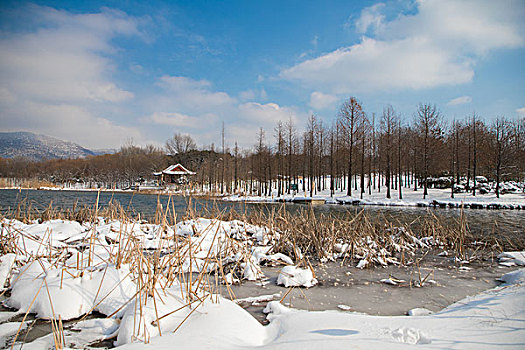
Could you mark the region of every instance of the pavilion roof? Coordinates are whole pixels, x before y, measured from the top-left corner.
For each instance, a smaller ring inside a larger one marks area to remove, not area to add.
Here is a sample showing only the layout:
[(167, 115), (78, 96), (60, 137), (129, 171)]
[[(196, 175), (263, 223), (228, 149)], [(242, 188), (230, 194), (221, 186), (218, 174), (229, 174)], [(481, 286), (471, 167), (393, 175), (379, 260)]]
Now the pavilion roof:
[(154, 175), (159, 175), (163, 174), (168, 175), (192, 175), (196, 174), (196, 173), (189, 170), (179, 163), (176, 163), (178, 164), (168, 166), (167, 168), (160, 172), (155, 172)]

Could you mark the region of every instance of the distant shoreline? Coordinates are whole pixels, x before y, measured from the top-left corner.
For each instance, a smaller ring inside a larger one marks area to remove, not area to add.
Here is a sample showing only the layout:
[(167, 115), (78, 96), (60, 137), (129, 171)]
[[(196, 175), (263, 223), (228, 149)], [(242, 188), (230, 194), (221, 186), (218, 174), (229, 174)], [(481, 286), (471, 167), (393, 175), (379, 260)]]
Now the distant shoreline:
[(409, 199), (403, 200), (393, 199), (373, 200), (344, 196), (336, 196), (332, 197), (322, 195), (310, 197), (306, 196), (289, 196), (273, 197), (230, 195), (225, 195), (205, 193), (190, 193), (182, 191), (170, 192), (166, 192), (154, 190), (144, 190), (104, 189), (106, 188), (95, 189), (91, 188), (79, 189), (52, 187), (2, 187), (0, 190), (27, 190), (46, 191), (89, 192), (122, 193), (148, 195), (154, 195), (191, 197), (221, 200), (228, 202), (238, 202), (258, 204), (271, 204), (286, 203), (295, 204), (307, 204), (312, 201), (316, 205), (321, 203), (327, 205), (362, 206), (390, 207), (409, 208), (418, 207), (452, 209), (475, 209), (498, 210), (525, 210), (525, 195), (519, 195), (522, 199), (511, 201), (501, 200), (507, 195), (502, 195), (503, 198), (495, 199), (488, 198), (481, 194), (474, 200), (444, 199), (430, 196), (426, 199)]
[[(41, 187), (37, 188), (33, 187), (1, 187), (0, 190), (27, 190), (57, 192), (63, 191), (70, 192), (99, 192), (110, 193), (121, 193), (136, 194), (149, 195), (182, 196), (189, 196), (190, 194), (183, 193), (183, 191), (169, 192), (165, 192), (153, 190), (144, 190), (140, 191), (136, 190), (114, 189), (110, 189), (102, 188), (98, 189), (90, 188), (81, 189), (73, 188), (46, 187)], [(215, 197), (209, 195), (192, 193), (191, 196), (194, 197)]]

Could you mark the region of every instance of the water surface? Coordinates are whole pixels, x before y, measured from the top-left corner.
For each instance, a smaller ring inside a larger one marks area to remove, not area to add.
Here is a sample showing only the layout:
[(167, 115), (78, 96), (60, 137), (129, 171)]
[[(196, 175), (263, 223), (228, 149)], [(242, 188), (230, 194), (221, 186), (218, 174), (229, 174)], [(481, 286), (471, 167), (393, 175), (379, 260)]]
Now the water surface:
[[(93, 208), (97, 200), (98, 193), (93, 191), (56, 191), (34, 190), (0, 190), (0, 211), (4, 214), (14, 210), (21, 201), (37, 210), (42, 211), (51, 204), (54, 208), (63, 209), (86, 206)], [(461, 214), (461, 209), (447, 208), (395, 207), (375, 206), (332, 205), (314, 205), (313, 210), (317, 215), (328, 214), (340, 216), (348, 214), (354, 215), (363, 210), (372, 218), (383, 216), (394, 222), (405, 223), (417, 222), (422, 218), (433, 214), (451, 220), (457, 219)], [(480, 236), (493, 235), (511, 239), (515, 237), (523, 238), (525, 234), (525, 212), (518, 210), (465, 209), (464, 214), (473, 233)], [(291, 213), (296, 213), (309, 207), (304, 204), (258, 203), (226, 202), (221, 200), (191, 199), (181, 196), (171, 196), (170, 205), (180, 217), (186, 214), (190, 201), (192, 209), (198, 213), (204, 210), (227, 211), (234, 209), (242, 214), (262, 210), (267, 212), (283, 208)], [(165, 209), (170, 197), (166, 195), (155, 195), (120, 192), (101, 192), (99, 199), (99, 208), (105, 208), (111, 201), (120, 203), (128, 212), (135, 216), (140, 214), (141, 218), (152, 219), (159, 203)]]

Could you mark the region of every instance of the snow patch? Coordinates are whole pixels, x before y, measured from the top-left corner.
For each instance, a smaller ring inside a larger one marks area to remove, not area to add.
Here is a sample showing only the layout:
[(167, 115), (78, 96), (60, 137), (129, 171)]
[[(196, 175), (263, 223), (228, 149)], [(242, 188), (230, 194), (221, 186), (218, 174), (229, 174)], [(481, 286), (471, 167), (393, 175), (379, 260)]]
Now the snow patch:
[(407, 316), (426, 316), (432, 314), (433, 314), (433, 312), (425, 308), (416, 308), (409, 310), (407, 314), (409, 315)]
[(318, 282), (316, 278), (314, 278), (313, 273), (311, 269), (306, 269), (300, 268), (296, 266), (285, 266), (281, 271), (278, 277), (277, 282), (278, 285), (282, 285), (286, 287), (291, 287), (300, 286), (308, 288), (315, 286)]
[(525, 251), (515, 251), (513, 252), (504, 252), (498, 255), (497, 257), (499, 261), (499, 264), (505, 266), (525, 266)]
[(415, 344), (429, 344), (432, 342), (430, 338), (418, 329), (412, 328), (402, 327), (392, 331), (391, 334), (392, 338), (397, 341), (402, 343)]

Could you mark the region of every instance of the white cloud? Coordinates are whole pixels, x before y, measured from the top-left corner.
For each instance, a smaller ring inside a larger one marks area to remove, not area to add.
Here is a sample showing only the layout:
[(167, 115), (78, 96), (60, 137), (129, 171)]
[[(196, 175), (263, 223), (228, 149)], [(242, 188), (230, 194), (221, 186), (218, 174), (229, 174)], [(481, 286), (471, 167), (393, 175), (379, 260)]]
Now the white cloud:
[(312, 93), (311, 92), (310, 101), (310, 106), (315, 109), (320, 110), (328, 108), (335, 106), (333, 105), (339, 100), (336, 96), (325, 94), (321, 92), (316, 91)]
[(204, 80), (195, 80), (185, 77), (162, 76), (157, 84), (164, 90), (158, 95), (153, 97), (149, 104), (150, 114), (141, 120), (145, 123), (152, 123), (158, 125), (164, 125), (180, 132), (188, 132), (201, 144), (210, 144), (220, 138), (221, 122), (225, 122), (227, 140), (232, 144), (237, 141), (241, 147), (253, 147), (255, 136), (261, 126), (272, 136), (272, 131), (278, 121), (286, 121), (291, 118), (295, 123), (299, 123), (302, 116), (292, 107), (281, 106), (275, 103), (261, 103), (253, 101), (245, 101), (260, 98), (264, 100), (267, 96), (263, 88), (259, 91), (251, 90), (242, 92), (239, 96), (240, 101), (232, 97), (225, 92), (215, 91), (211, 83)]
[(461, 96), (451, 100), (446, 104), (449, 106), (454, 106), (458, 105), (467, 104), (471, 102), (472, 100), (473, 99), (469, 96)]
[(470, 82), (474, 74), (473, 70), (469, 61), (454, 61), (455, 58), (432, 46), (428, 41), (419, 38), (400, 40), (389, 42), (366, 38), (360, 43), (347, 48), (340, 49), (323, 56), (299, 64), (282, 72), (281, 76), (286, 79), (303, 82), (315, 88), (319, 88), (332, 93), (339, 94), (359, 91), (384, 90), (399, 88), (408, 88), (415, 89)]
[(385, 17), (380, 11), (386, 6), (382, 3), (378, 3), (363, 10), (360, 17), (356, 20), (355, 25), (357, 32), (361, 33), (365, 33), (371, 28), (376, 30), (381, 27)]
[(12, 93), (5, 87), (0, 87), (0, 105), (7, 105), (16, 102), (16, 96)]
[(234, 104), (236, 100), (224, 92), (216, 92), (212, 90), (212, 85), (209, 81), (203, 80), (194, 80), (190, 78), (177, 76), (162, 76), (157, 84), (164, 89), (165, 93), (163, 94), (164, 98), (155, 103), (166, 104), (172, 106), (176, 106), (177, 109), (190, 114), (197, 112), (200, 113), (211, 109), (228, 107)]
[(242, 120), (251, 122), (256, 125), (273, 127), (279, 121), (287, 121), (291, 117), (295, 117), (296, 113), (293, 109), (286, 107), (282, 107), (275, 103), (262, 104), (254, 102), (249, 102), (238, 106), (239, 115), (241, 116)]
[[(2, 127), (12, 130), (16, 128), (42, 133), (81, 143), (85, 146), (96, 147), (114, 147), (120, 144), (120, 134), (128, 134), (137, 140), (142, 139), (137, 129), (120, 126), (103, 115), (111, 115), (110, 108), (114, 105), (132, 99), (134, 95), (112, 80), (111, 76), (116, 68), (110, 57), (117, 51), (110, 41), (118, 36), (141, 36), (139, 29), (139, 20), (128, 16), (122, 12), (106, 9), (98, 13), (76, 14), (35, 5), (28, 5), (20, 10), (24, 19), (32, 23), (31, 29), (14, 32), (3, 31), (0, 41), (0, 109), (2, 115)], [(17, 123), (24, 119), (24, 124)]]
[(144, 119), (146, 122), (150, 121), (156, 124), (163, 125), (178, 127), (197, 128), (204, 125), (208, 125), (217, 120), (216, 116), (212, 114), (208, 114), (197, 117), (192, 116), (174, 112), (169, 113), (167, 112), (157, 112)]
[(503, 3), (491, 1), (443, 1), (429, 0), (417, 2), (417, 13), (400, 16), (388, 23), (380, 13), (383, 5), (376, 5), (363, 11), (361, 16), (356, 22), (356, 29), (361, 32), (372, 31), (375, 37), (363, 37), (360, 43), (339, 49), (281, 71), (280, 77), (286, 80), (295, 81), (315, 89), (337, 94), (364, 91), (429, 88), (447, 85), (455, 85), (469, 82), (473, 80), (475, 64), (481, 56), (494, 49), (522, 47), (525, 42), (522, 19), (525, 15), (524, 2), (510, 1)]
[(180, 127), (190, 127), (194, 125), (198, 124), (199, 120), (198, 118), (193, 117), (183, 114), (174, 112), (170, 113), (164, 112), (158, 112), (151, 115), (150, 117), (146, 118), (146, 121), (150, 121), (156, 124), (173, 126)]
[(525, 117), (525, 107), (520, 108), (516, 109), (516, 112), (520, 115)]
[(459, 55), (464, 54), (468, 55), (485, 53), (488, 51), (500, 48), (513, 48), (522, 47), (525, 42), (523, 34), (524, 27), (523, 20), (525, 13), (525, 4), (520, 0), (508, 0), (499, 2), (490, 0), (469, 0), (465, 1), (447, 0), (428, 0), (417, 2), (418, 10), (417, 15), (404, 15), (391, 22), (379, 27), (376, 33), (382, 39), (389, 40), (417, 36), (425, 37), (433, 41), (435, 45), (446, 50), (450, 50)]
[(114, 51), (109, 42), (116, 35), (129, 35), (138, 33), (136, 21), (118, 12), (108, 10), (97, 14), (74, 15), (64, 11), (58, 11), (48, 7), (30, 7), (40, 21), (45, 21), (46, 26), (32, 32), (6, 35), (0, 40), (0, 73), (2, 77), (2, 84), (15, 94), (30, 99), (36, 99), (56, 103), (65, 103), (73, 101), (101, 101), (118, 102), (131, 98), (133, 94), (120, 88), (107, 77), (112, 70), (112, 64), (105, 55)]

